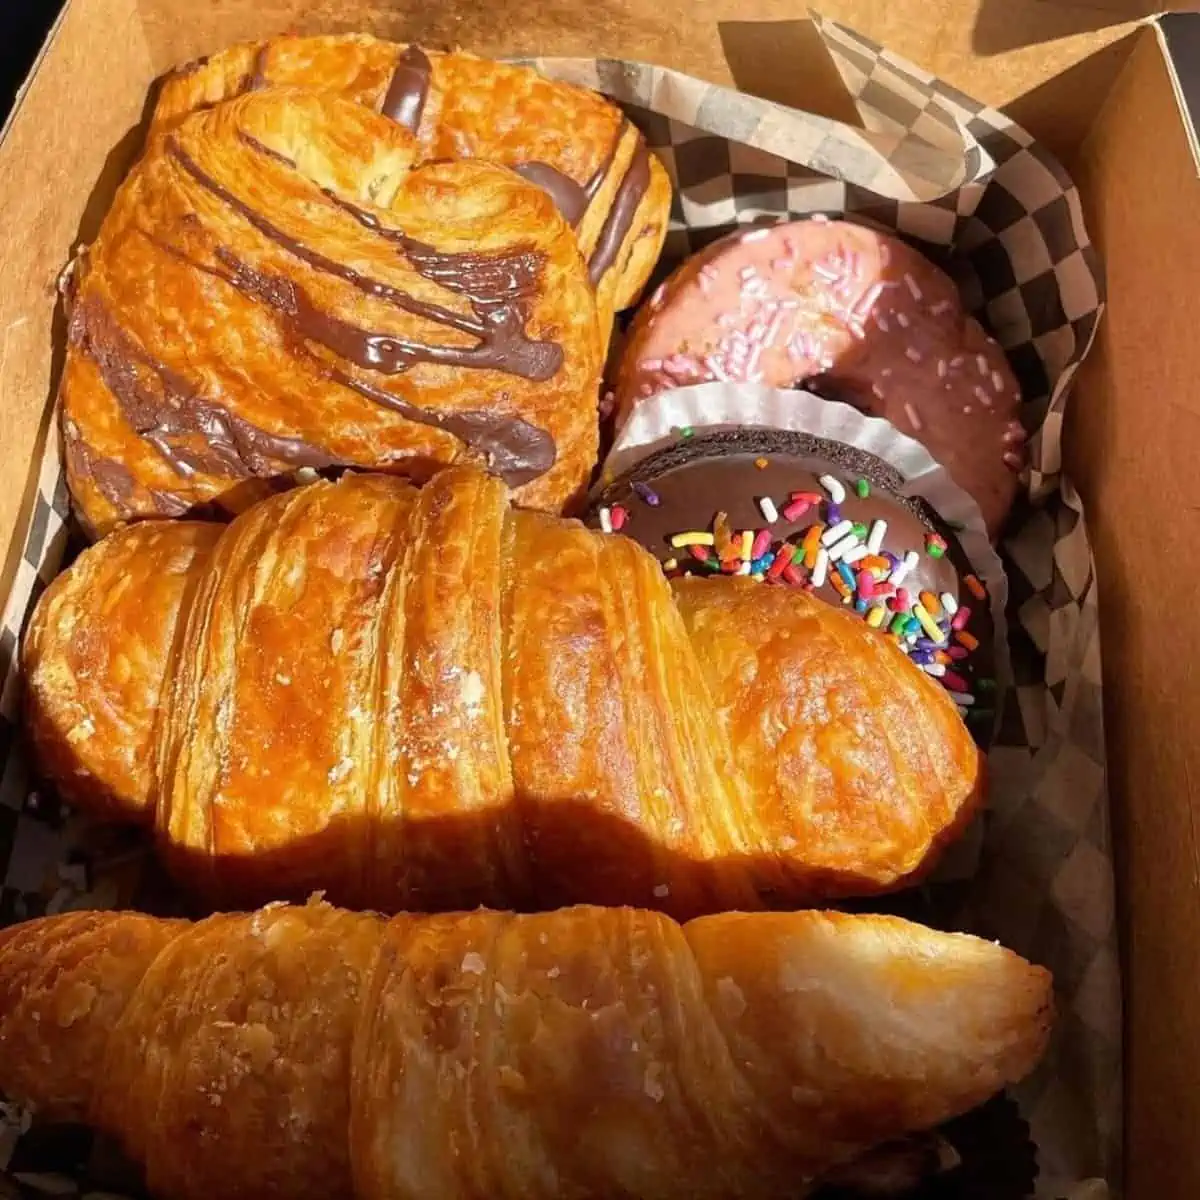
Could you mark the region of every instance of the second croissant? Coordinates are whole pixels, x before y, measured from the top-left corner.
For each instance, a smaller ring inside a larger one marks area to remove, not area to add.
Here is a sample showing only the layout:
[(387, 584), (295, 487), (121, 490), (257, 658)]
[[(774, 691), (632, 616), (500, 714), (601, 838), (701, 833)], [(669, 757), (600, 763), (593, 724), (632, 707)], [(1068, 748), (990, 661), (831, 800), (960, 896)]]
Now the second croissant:
[(549, 906), (574, 901), (656, 907), (680, 916), (886, 891), (917, 878), (974, 811), (981, 792), (981, 757), (950, 699), (888, 640), (817, 599), (732, 578), (666, 582), (655, 559), (630, 540), (508, 505), (504, 485), (475, 469), (448, 469), (421, 490), (395, 478), (362, 475), (300, 489), (258, 504), (227, 528), (197, 523), (149, 523), (127, 528), (87, 551), (43, 596), (25, 644), (30, 726), (41, 768), (67, 799), (94, 812), (153, 824), (177, 878), (216, 904), (247, 904), (324, 889), (336, 901), (380, 910)]

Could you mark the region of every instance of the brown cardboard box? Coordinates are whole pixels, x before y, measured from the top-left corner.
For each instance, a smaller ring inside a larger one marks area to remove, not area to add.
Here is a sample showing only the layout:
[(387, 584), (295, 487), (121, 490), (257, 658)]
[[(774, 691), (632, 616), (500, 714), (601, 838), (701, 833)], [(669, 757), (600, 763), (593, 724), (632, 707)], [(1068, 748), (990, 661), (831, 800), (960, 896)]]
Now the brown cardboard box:
[[(1189, 379), (1200, 352), (1187, 300), (1200, 240), (1194, 213), (1200, 196), (1192, 112), (1200, 111), (1200, 15), (1179, 13), (1151, 21), (1143, 0), (825, 0), (820, 9), (925, 66), (970, 94), (1007, 109), (1068, 161), (1081, 186), (1093, 236), (1107, 260), (1110, 305), (1097, 345), (1077, 381), (1069, 431), (1069, 466), (1088, 504), (1101, 581), (1106, 709), (1118, 858), (1126, 1005), (1127, 1191), (1136, 1200), (1191, 1200), (1200, 1194), (1200, 1008), (1192, 996), (1200, 965), (1200, 583), (1186, 547), (1200, 511), (1200, 482), (1190, 456), (1200, 451), (1200, 407)], [(836, 79), (809, 45), (791, 0), (543, 0), (515, 16), (507, 5), (469, 0), (423, 5), (381, 0), (71, 0), (36, 65), (0, 144), (0, 545), (0, 600), (16, 574), (36, 483), (28, 472), (50, 432), (50, 401), (62, 352), (54, 283), (75, 242), (89, 239), (136, 148), (148, 87), (166, 67), (229, 42), (293, 28), (305, 31), (363, 29), (396, 39), (459, 44), (482, 53), (609, 56), (646, 60), (851, 120)]]

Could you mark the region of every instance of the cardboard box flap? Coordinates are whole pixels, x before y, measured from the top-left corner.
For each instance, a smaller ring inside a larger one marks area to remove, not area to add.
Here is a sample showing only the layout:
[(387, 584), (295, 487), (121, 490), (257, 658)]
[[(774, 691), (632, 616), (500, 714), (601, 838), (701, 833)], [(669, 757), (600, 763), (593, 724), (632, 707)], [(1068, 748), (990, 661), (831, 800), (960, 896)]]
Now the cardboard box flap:
[(28, 464), (37, 464), (50, 429), (49, 397), (53, 394), (62, 362), (64, 338), (55, 285), (77, 242), (88, 239), (98, 227), (117, 182), (127, 170), (143, 139), (139, 127), (152, 73), (135, 0), (74, 0), (60, 18), (0, 142), (0, 253), (5, 285), (0, 292), (0, 447), (7, 469), (0, 476), (0, 539), (8, 552), (0, 568), (0, 598), (7, 595), (20, 564), (21, 536), (13, 536), (31, 517), (35, 479), (25, 477)]
[(1194, 1137), (1200, 1126), (1200, 1011), (1195, 1002), (1195, 980), (1200, 977), (1200, 697), (1200, 574), (1190, 568), (1200, 507), (1200, 403), (1194, 381), (1200, 373), (1200, 345), (1195, 332), (1193, 263), (1200, 261), (1200, 183), (1190, 127), (1180, 120), (1180, 102), (1196, 112), (1200, 39), (1200, 14), (1175, 14), (1138, 39), (1083, 148), (1076, 173), (1091, 233), (1105, 259), (1110, 303), (1092, 355), (1081, 369), (1068, 419), (1068, 467), (1085, 497), (1100, 581), (1105, 709), (1125, 965), (1128, 1185), (1132, 1197), (1193, 1197), (1200, 1194), (1200, 1163)]

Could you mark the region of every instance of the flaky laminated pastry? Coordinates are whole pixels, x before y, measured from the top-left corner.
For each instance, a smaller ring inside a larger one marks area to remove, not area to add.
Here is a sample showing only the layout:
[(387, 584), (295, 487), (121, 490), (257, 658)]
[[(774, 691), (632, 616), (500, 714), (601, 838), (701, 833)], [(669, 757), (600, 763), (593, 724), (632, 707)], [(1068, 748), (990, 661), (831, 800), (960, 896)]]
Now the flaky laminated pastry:
[(68, 283), (68, 356), (59, 397), (68, 482), (85, 523), (98, 533), (129, 519), (182, 513), (204, 505), (235, 513), (302, 469), (354, 464), (422, 477), (443, 463), (474, 461), (505, 479), (523, 504), (556, 511), (582, 492), (597, 454), (596, 398), (604, 341), (594, 290), (574, 232), (544, 189), (504, 166), (482, 160), (426, 161), (419, 141), (406, 126), (329, 92), (271, 87), (229, 100), (158, 129)]
[(980, 1103), (1033, 1068), (1043, 1050), (1052, 1018), (1049, 974), (990, 943), (889, 918), (817, 913), (716, 915), (681, 926), (653, 913), (588, 907), (526, 917), (491, 912), (385, 919), (312, 904), (190, 923), (127, 913), (74, 913), (0, 930), (0, 1089), (56, 1118), (89, 1122), (117, 1138), (162, 1200), (207, 1200), (211, 1196), (350, 1197), (379, 1200), (489, 1200), (493, 1197), (673, 1200), (781, 1200), (805, 1195), (810, 1181), (878, 1143), (933, 1126)]
[(218, 904), (249, 904), (322, 890), (342, 902), (384, 910), (548, 906), (569, 901), (637, 904), (686, 915), (884, 891), (917, 879), (975, 811), (982, 792), (982, 758), (948, 695), (889, 639), (811, 596), (731, 578), (666, 581), (655, 559), (631, 540), (507, 505), (503, 484), (476, 469), (452, 468), (418, 490), (400, 479), (362, 474), (298, 489), (255, 506), (225, 529), (191, 522), (148, 522), (120, 531), (84, 553), (41, 598), (24, 646), (30, 732), (41, 772), (82, 809), (154, 825), (178, 879)]
[(496, 62), (463, 52), (438, 52), (357, 34), (313, 37), (281, 36), (262, 42), (240, 44), (178, 68), (164, 80), (153, 115), (154, 129), (169, 128), (186, 114), (252, 90), (278, 86), (299, 87), (335, 94), (375, 110), (413, 132), (424, 159), (478, 158), (506, 165), (545, 189), (576, 232), (606, 329), (613, 312), (634, 304), (658, 257), (667, 229), (671, 188), (665, 169), (648, 150), (641, 135), (614, 104), (592, 91), (545, 77), (528, 68)]

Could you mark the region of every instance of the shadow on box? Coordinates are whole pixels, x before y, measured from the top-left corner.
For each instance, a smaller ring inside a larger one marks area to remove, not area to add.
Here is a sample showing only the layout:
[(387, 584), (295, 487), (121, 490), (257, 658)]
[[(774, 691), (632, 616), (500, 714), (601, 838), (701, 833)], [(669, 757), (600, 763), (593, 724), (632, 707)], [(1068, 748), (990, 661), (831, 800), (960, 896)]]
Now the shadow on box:
[[(820, 35), (810, 18), (798, 18), (784, 21), (718, 21), (718, 35), (735, 87), (739, 90), (791, 108), (815, 113), (860, 129), (861, 122), (857, 109), (838, 72)], [(805, 63), (804, 70), (796, 70), (796, 63)]]
[(972, 32), (971, 49), (975, 54), (985, 57), (1103, 29), (1133, 21), (1170, 4), (1141, 3), (1135, 0), (1040, 0), (1026, 19), (1014, 19), (1012, 0), (982, 0)]

